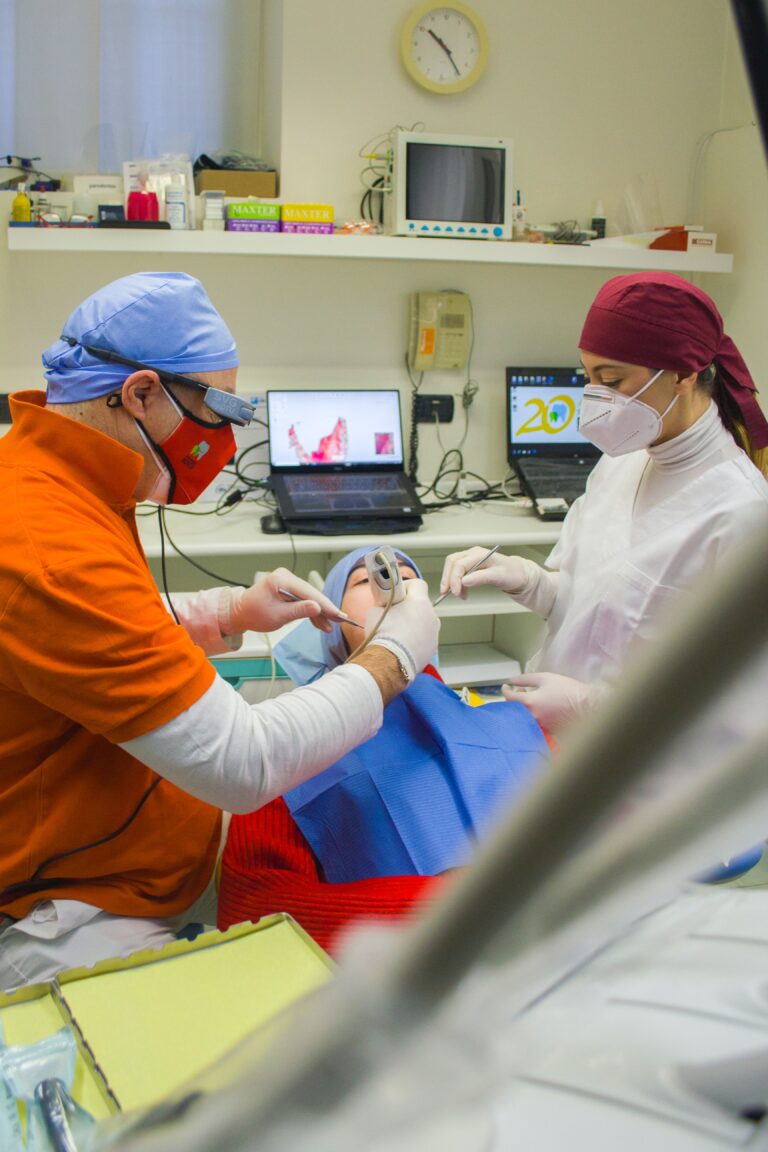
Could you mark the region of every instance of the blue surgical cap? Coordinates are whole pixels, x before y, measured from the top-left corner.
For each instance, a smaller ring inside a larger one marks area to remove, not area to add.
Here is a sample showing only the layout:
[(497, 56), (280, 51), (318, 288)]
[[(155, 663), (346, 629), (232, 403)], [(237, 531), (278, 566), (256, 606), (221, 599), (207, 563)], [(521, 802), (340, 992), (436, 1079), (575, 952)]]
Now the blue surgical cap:
[[(308, 683), (345, 662), (348, 653), (339, 623), (334, 623), (329, 633), (320, 632), (306, 619), (275, 646), (274, 655), (286, 673), (298, 684)], [(335, 605), (340, 606), (351, 572), (359, 567), (364, 557), (381, 544), (369, 544), (347, 554), (332, 567), (324, 581), (323, 592)], [(422, 575), (417, 565), (408, 555), (396, 549), (395, 554), (399, 561), (411, 567), (420, 579)]]
[(84, 351), (82, 343), (105, 348), (153, 367), (179, 373), (208, 372), (238, 367), (239, 361), (233, 336), (210, 301), (200, 281), (184, 273), (142, 272), (123, 277), (98, 290), (75, 309), (64, 324), (62, 335), (79, 341), (75, 347), (60, 338), (42, 354), (48, 402), (62, 404), (98, 398), (118, 387), (135, 370), (127, 366), (103, 361)]

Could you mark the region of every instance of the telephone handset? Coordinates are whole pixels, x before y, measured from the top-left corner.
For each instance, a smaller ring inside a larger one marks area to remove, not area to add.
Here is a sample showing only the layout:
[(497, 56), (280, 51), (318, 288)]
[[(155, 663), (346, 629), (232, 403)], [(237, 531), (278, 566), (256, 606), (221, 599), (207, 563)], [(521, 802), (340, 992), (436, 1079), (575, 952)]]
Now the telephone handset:
[(413, 293), (411, 297), (410, 326), (408, 353), (408, 365), (412, 370), (419, 371), (465, 369), (468, 360), (472, 338), (472, 309), (470, 299), (465, 293), (453, 291)]

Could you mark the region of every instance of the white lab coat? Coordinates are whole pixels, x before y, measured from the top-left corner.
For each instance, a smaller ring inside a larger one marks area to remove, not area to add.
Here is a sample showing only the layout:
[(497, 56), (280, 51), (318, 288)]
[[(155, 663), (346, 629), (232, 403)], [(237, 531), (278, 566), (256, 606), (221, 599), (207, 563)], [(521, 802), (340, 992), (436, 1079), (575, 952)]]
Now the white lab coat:
[(756, 521), (768, 525), (768, 483), (743, 453), (719, 463), (688, 482), (675, 487), (669, 496), (640, 516), (635, 513), (636, 493), (650, 456), (643, 450), (619, 458), (602, 457), (593, 471), (585, 495), (575, 502), (564, 521), (562, 534), (546, 565), (559, 572), (557, 595), (548, 620), (548, 632), (542, 649), (529, 664), (530, 670), (555, 672), (589, 682), (612, 682), (620, 675), (630, 651), (659, 635), (665, 619), (677, 600), (702, 579), (713, 578), (734, 545), (741, 544)]

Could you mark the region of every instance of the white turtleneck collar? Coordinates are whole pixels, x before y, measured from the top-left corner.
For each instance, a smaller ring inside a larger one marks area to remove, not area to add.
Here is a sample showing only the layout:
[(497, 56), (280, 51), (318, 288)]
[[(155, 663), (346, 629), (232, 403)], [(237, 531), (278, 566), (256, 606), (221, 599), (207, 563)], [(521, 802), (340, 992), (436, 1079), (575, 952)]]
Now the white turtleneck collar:
[(649, 460), (641, 478), (635, 503), (635, 515), (641, 515), (680, 489), (680, 487), (723, 461), (735, 458), (741, 454), (741, 450), (723, 424), (716, 404), (712, 400), (704, 413), (691, 426), (678, 436), (664, 443), (647, 449)]
[(654, 466), (661, 469), (685, 470), (690, 466), (694, 466), (714, 452), (722, 451), (732, 446), (735, 452), (726, 454), (731, 455), (738, 453), (739, 449), (729, 432), (724, 428), (717, 405), (711, 400), (706, 410), (693, 424), (678, 436), (670, 440), (647, 449)]

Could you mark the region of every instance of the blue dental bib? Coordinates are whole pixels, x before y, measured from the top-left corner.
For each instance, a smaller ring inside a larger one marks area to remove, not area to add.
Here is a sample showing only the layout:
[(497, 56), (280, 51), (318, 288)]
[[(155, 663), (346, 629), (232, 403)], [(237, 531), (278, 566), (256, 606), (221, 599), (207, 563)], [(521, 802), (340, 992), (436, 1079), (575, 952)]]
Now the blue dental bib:
[(474, 708), (462, 702), (451, 689), (428, 674), (419, 674), (411, 686), (385, 709), (383, 725), (376, 736), (312, 779), (285, 794), (285, 802), (316, 857), (328, 882), (339, 883), (393, 875), (435, 875), (468, 862), (477, 844), (544, 765), (549, 755), (543, 732), (524, 705), (506, 701)]

